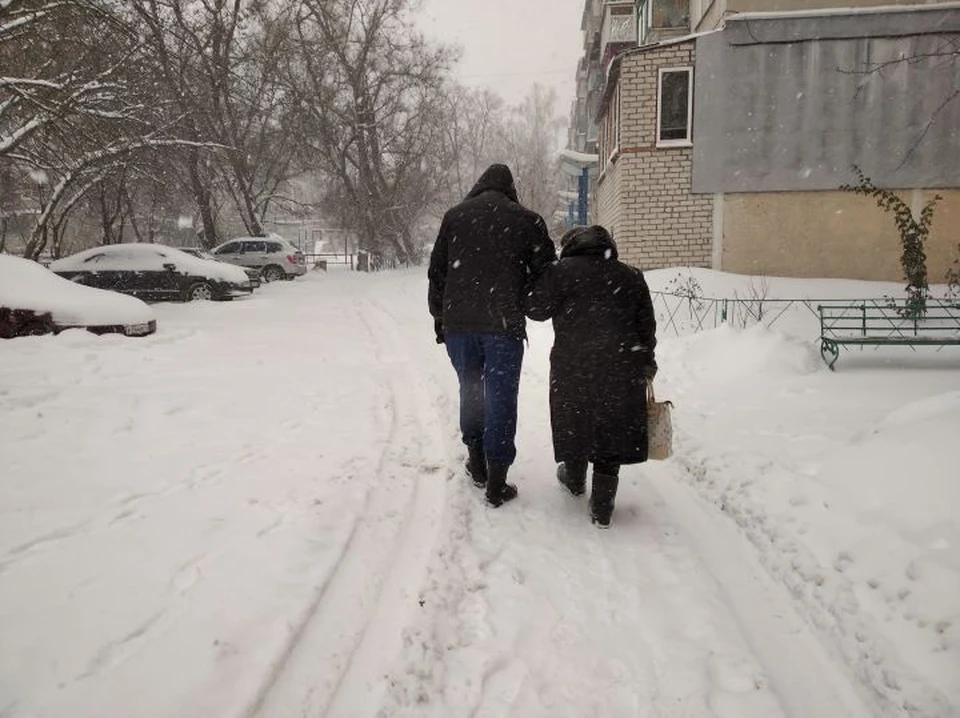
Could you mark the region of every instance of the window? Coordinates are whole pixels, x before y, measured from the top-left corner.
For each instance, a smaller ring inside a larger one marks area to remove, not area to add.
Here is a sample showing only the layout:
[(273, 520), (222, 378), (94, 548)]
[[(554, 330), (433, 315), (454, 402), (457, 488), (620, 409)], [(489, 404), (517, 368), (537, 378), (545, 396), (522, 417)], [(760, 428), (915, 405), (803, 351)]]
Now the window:
[(241, 242), (231, 242), (217, 250), (215, 254), (236, 254), (240, 252)]
[(661, 147), (678, 146), (690, 146), (692, 142), (692, 68), (665, 68), (659, 71), (658, 101), (657, 145)]
[(243, 253), (251, 253), (262, 254), (266, 253), (266, 243), (262, 241), (247, 241), (243, 243)]
[(621, 144), (621, 87), (619, 81), (615, 92), (615, 96), (614, 100), (615, 104), (614, 128), (615, 136), (615, 148), (614, 152), (618, 154)]
[(600, 145), (601, 167), (616, 160), (620, 148), (620, 88), (619, 81), (610, 99), (600, 130)]
[(679, 30), (690, 31), (690, 0), (638, 0), (636, 4), (637, 30), (637, 36), (638, 46), (664, 39), (663, 31)]
[(279, 243), (273, 242), (267, 242), (266, 249), (267, 253), (279, 253), (283, 251), (283, 247)]

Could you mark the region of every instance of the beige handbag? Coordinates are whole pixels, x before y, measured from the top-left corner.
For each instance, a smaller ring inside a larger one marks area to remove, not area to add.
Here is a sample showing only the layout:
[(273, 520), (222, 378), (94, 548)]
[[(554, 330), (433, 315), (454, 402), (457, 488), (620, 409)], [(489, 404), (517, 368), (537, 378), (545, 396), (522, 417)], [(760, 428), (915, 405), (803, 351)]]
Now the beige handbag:
[(668, 401), (657, 402), (655, 396), (652, 381), (647, 380), (647, 417), (648, 439), (648, 460), (664, 460), (672, 456), (672, 421), (671, 416), (672, 402)]

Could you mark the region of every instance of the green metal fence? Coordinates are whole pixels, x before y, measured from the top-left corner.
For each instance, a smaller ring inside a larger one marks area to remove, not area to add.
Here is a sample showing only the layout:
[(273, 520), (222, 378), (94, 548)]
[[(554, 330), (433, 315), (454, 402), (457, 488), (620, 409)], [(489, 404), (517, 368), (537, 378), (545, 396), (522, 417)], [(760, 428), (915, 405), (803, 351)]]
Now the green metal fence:
[[(651, 292), (660, 336), (682, 336), (726, 325), (743, 328), (760, 324), (801, 340), (818, 341), (822, 334), (819, 307), (847, 307), (891, 310), (899, 305), (890, 298), (856, 299), (821, 299), (715, 298), (686, 296), (663, 292)], [(918, 320), (922, 324), (936, 326), (939, 331), (946, 323), (955, 331), (960, 330), (960, 300), (929, 298), (928, 303), (930, 320)]]

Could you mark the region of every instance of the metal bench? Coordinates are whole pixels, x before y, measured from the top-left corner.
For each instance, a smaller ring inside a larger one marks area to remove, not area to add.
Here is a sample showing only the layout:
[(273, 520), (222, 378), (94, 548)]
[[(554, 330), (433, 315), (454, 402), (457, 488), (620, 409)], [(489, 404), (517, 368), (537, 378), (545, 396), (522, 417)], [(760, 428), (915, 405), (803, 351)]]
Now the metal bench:
[(832, 371), (839, 356), (840, 346), (937, 346), (960, 345), (960, 302), (934, 299), (928, 299), (926, 313), (921, 317), (910, 316), (905, 303), (886, 299), (855, 300), (834, 304), (822, 304), (817, 307), (820, 320), (821, 355)]

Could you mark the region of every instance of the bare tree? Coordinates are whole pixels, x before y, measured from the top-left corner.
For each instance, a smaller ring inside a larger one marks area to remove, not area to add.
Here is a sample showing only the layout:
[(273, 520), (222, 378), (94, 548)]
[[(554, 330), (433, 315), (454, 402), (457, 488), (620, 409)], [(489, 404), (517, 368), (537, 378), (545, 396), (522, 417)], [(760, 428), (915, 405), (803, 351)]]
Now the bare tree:
[(442, 156), (443, 182), (440, 211), (460, 200), (467, 194), (481, 173), (492, 163), (505, 161), (501, 151), (505, 126), (505, 103), (501, 97), (488, 88), (472, 89), (452, 84), (445, 92), (443, 131), (438, 149)]
[(418, 251), (413, 229), (419, 217), (431, 206), (444, 181), (438, 151), (444, 118), (443, 83), (453, 55), (448, 50), (431, 46), (411, 28), (409, 0), (356, 0), (336, 4), (321, 0), (303, 0), (299, 12), (300, 52), (297, 66), (291, 68), (290, 92), (300, 92), (305, 147), (318, 170), (333, 180), (339, 200), (349, 208), (344, 217), (360, 238), (361, 247), (377, 253), (392, 252), (402, 262), (414, 257)]
[(521, 200), (527, 206), (545, 217), (550, 217), (557, 206), (557, 191), (560, 186), (560, 176), (557, 165), (557, 155), (559, 132), (564, 121), (556, 114), (556, 92), (537, 84), (531, 90), (521, 105), (512, 108), (509, 116), (506, 120), (501, 141), (501, 152), (513, 170)]
[(168, 98), (177, 107), (184, 134), (195, 141), (216, 143), (234, 150), (214, 155), (212, 165), (200, 151), (184, 156), (185, 180), (197, 204), (206, 243), (215, 242), (218, 233), (214, 218), (216, 184), (229, 194), (249, 235), (264, 235), (263, 220), (270, 205), (286, 181), (298, 173), (298, 142), (290, 121), (290, 105), (279, 78), (292, 51), (294, 6), (284, 1), (244, 3), (239, 0), (211, 0), (201, 3), (184, 0), (132, 0), (132, 8), (144, 29)]
[(47, 247), (51, 234), (57, 244), (69, 213), (93, 186), (126, 162), (126, 155), (169, 139), (143, 82), (134, 82), (143, 68), (136, 35), (114, 11), (115, 4), (90, 0), (52, 0), (48, 1), (2, 0), (0, 4), (0, 60), (6, 74), (0, 82), (0, 164), (17, 168), (24, 179), (15, 191), (22, 198), (34, 197), (36, 223), (24, 250), (27, 256), (36, 257)]

